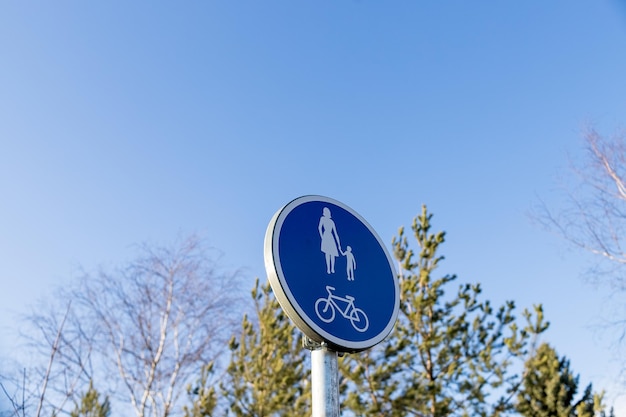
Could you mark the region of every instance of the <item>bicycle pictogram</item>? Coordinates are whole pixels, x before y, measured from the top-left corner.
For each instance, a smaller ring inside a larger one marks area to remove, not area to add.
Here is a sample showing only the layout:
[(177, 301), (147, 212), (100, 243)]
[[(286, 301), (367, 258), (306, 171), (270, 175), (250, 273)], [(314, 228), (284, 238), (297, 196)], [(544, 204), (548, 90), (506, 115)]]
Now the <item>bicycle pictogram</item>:
[[(327, 285), (328, 297), (322, 297), (315, 301), (315, 310), (317, 315), (323, 322), (328, 323), (332, 322), (335, 317), (335, 310), (339, 311), (342, 316), (350, 321), (355, 330), (361, 332), (365, 332), (369, 326), (369, 321), (367, 316), (362, 309), (355, 307), (354, 302), (355, 298), (353, 296), (347, 295), (343, 298), (332, 293), (336, 288)], [(343, 310), (336, 302), (346, 303), (346, 306)]]

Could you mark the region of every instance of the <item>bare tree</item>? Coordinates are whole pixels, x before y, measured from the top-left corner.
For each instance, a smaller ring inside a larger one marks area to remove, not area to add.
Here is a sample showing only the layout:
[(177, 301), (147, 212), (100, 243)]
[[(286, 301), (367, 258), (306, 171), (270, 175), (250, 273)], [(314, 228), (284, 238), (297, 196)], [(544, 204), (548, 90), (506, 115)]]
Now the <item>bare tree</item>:
[[(23, 371), (23, 376), (21, 384), (14, 381), (9, 380), (9, 382), (16, 391), (12, 393), (9, 392), (5, 383), (6, 376), (3, 375), (0, 380), (0, 389), (5, 399), (9, 401), (10, 405), (10, 409), (4, 410), (5, 405), (0, 400), (0, 405), (3, 409), (0, 410), (0, 416), (5, 417), (25, 417), (25, 368)], [(20, 396), (20, 387), (21, 389), (21, 399)]]
[(572, 163), (573, 182), (563, 187), (566, 198), (564, 207), (556, 212), (542, 202), (534, 213), (534, 218), (551, 231), (555, 232), (574, 245), (600, 257), (601, 263), (610, 269), (608, 283), (620, 289), (626, 289), (626, 282), (620, 271), (626, 263), (626, 137), (623, 133), (610, 137), (602, 136), (594, 128), (589, 128), (583, 133), (585, 154), (583, 160), (577, 163)]
[[(40, 391), (38, 397), (37, 406), (35, 414), (36, 417), (40, 417), (46, 396), (47, 387), (49, 383), (55, 359), (61, 347), (63, 333), (63, 329), (71, 308), (71, 300), (68, 304), (67, 309), (62, 319), (57, 332), (52, 342), (49, 358), (42, 380)], [(76, 382), (78, 381), (78, 378), (73, 378), (70, 388), (68, 392), (72, 392)]]
[[(584, 150), (583, 158), (571, 164), (572, 175), (566, 177), (561, 189), (565, 198), (565, 203), (557, 211), (542, 202), (535, 209), (532, 217), (549, 230), (556, 233), (575, 246), (593, 255), (596, 262), (590, 262), (586, 275), (592, 283), (605, 286), (610, 290), (610, 294), (604, 305), (606, 311), (601, 322), (596, 323), (597, 329), (607, 332), (613, 340), (618, 356), (623, 357), (620, 352), (626, 345), (626, 305), (623, 301), (623, 294), (626, 289), (626, 132), (610, 136), (602, 136), (592, 126), (583, 132)], [(626, 362), (622, 368), (626, 373)]]
[[(237, 302), (239, 298), (236, 284), (237, 273), (228, 274), (221, 272), (198, 238), (191, 237), (171, 247), (152, 247), (144, 245), (138, 258), (113, 272), (102, 270), (95, 274), (84, 274), (75, 286), (62, 292), (61, 298), (73, 301), (71, 309), (57, 339), (50, 338), (50, 314), (36, 314), (29, 318), (46, 336), (44, 345), (56, 352), (57, 367), (51, 362), (49, 373), (54, 376), (47, 382), (66, 397), (76, 399), (76, 385), (69, 384), (79, 379), (85, 387), (92, 380), (99, 391), (108, 393), (120, 403), (130, 404), (137, 417), (165, 417), (177, 414), (183, 407), (177, 407), (177, 402), (185, 390), (185, 385), (200, 373), (202, 366), (213, 361), (224, 351), (238, 315)], [(66, 378), (57, 378), (64, 373)]]
[(20, 381), (13, 379), (13, 385), (23, 390), (21, 407), (24, 415), (56, 415), (63, 410), (67, 403), (72, 401), (76, 396), (76, 389), (89, 380), (93, 372), (91, 361), (92, 344), (88, 341), (93, 339), (94, 332), (86, 333), (76, 315), (70, 298), (56, 294), (48, 303), (40, 303), (25, 320), (26, 325), (22, 327), (21, 335), (26, 341), (24, 352), (28, 358), (20, 358), (31, 364), (27, 372), (24, 368), (24, 378)]

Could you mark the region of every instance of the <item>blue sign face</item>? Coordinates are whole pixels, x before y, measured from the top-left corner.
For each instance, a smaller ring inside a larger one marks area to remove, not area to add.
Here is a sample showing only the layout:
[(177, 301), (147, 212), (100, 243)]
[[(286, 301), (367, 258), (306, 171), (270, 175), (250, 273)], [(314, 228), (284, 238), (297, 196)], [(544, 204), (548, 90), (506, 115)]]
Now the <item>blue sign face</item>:
[(265, 241), (265, 262), (270, 282), (280, 304), (288, 315), (303, 332), (313, 340), (326, 342), (332, 347), (341, 351), (357, 351), (369, 348), (384, 339), (392, 329), (398, 313), (399, 299), (399, 289), (391, 259), (379, 237), (364, 219), (344, 204), (326, 197), (306, 196), (290, 202), (275, 215), (268, 228)]

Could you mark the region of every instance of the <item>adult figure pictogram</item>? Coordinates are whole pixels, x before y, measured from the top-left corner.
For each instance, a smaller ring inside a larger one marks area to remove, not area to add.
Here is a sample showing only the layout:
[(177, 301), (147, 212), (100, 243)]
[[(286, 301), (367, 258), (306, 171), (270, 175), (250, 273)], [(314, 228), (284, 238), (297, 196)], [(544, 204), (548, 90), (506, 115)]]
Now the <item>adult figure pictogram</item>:
[(321, 238), (321, 250), (325, 255), (327, 274), (334, 273), (335, 259), (338, 256), (341, 249), (340, 239), (334, 222), (331, 217), (331, 213), (329, 207), (324, 207), (322, 216), (319, 221), (318, 228), (319, 234)]

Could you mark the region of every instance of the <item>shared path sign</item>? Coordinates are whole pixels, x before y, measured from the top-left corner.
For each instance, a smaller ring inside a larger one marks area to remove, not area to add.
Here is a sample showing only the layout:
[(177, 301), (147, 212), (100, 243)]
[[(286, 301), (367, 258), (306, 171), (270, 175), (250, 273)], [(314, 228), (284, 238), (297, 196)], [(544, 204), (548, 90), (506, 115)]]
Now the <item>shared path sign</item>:
[(392, 260), (383, 243), (371, 226), (357, 213), (341, 202), (322, 196), (304, 196), (289, 202), (272, 217), (266, 233), (264, 253), (266, 270), (273, 290), (282, 308), (301, 331), (311, 339), (319, 343), (325, 342), (337, 352), (356, 352), (370, 348), (384, 339), (391, 331), (397, 318), (399, 306), (399, 287)]

